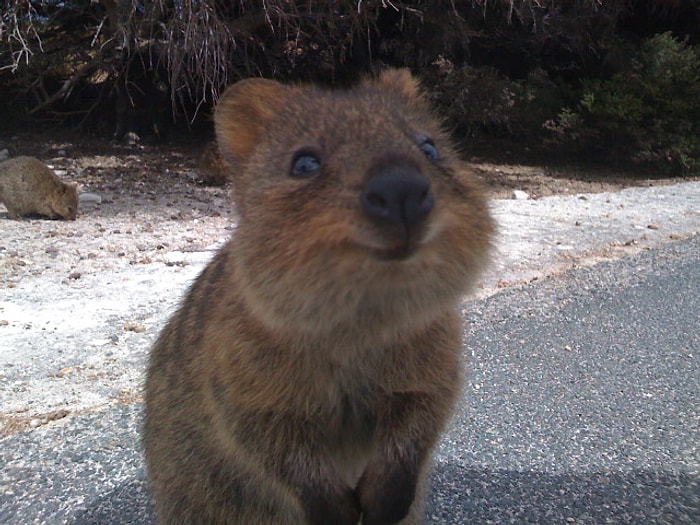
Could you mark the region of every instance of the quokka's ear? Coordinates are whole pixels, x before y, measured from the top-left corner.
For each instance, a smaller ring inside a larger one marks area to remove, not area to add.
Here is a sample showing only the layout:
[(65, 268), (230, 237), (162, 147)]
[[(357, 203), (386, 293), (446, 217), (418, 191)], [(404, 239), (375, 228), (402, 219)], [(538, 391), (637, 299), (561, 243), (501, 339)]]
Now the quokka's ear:
[(60, 187), (60, 194), (64, 194), (73, 193), (77, 192), (78, 187), (77, 183), (73, 182), (67, 182), (69, 183), (61, 184)]
[(292, 88), (287, 87), (275, 81), (264, 79), (247, 79), (238, 82), (227, 88), (216, 107), (214, 114), (216, 138), (221, 152), (226, 160), (236, 163), (245, 162), (248, 158), (257, 144), (261, 142), (267, 123), (279, 112)]
[(404, 68), (402, 69), (388, 69), (383, 71), (375, 78), (369, 81), (374, 87), (395, 94), (404, 98), (409, 105), (414, 104), (421, 105), (425, 103), (424, 95), (419, 82), (411, 73), (409, 69)]

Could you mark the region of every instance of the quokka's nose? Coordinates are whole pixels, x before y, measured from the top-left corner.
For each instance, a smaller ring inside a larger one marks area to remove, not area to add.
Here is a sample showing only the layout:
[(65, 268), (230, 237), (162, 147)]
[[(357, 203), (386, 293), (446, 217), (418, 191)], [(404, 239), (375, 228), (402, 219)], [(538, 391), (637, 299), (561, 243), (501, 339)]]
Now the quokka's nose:
[(394, 165), (382, 170), (366, 182), (363, 189), (361, 200), (364, 211), (371, 216), (385, 221), (408, 231), (415, 227), (428, 216), (434, 205), (434, 199), (431, 190), (430, 180), (413, 167), (408, 165)]

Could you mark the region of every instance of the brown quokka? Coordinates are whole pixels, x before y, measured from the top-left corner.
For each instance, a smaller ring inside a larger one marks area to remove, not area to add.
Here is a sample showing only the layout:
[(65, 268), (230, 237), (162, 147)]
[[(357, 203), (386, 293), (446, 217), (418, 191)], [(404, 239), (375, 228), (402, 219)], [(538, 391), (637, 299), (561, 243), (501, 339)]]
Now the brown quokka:
[(18, 219), (22, 216), (36, 214), (46, 216), (52, 219), (60, 218), (74, 220), (77, 214), (78, 202), (77, 185), (73, 183), (66, 183), (56, 176), (50, 168), (36, 158), (24, 156), (19, 156), (0, 163), (0, 200), (8, 210), (8, 218), (13, 219)]
[(198, 170), (200, 175), (200, 179), (205, 185), (214, 186), (222, 186), (226, 184), (230, 167), (226, 163), (222, 157), (216, 142), (212, 142), (205, 147), (199, 161)]
[(216, 136), (223, 155), (237, 169), (230, 174), (239, 215), (238, 229), (195, 282), (181, 306), (161, 334), (151, 354), (146, 386), (144, 445), (157, 516), (162, 524), (305, 525), (414, 525), (422, 523), (431, 452), (452, 413), (462, 381), (462, 326), (457, 306), (485, 263), (493, 226), (484, 197), (433, 116), (414, 78), (405, 70), (389, 70), (346, 91), (327, 91), (316, 87), (288, 86), (262, 79), (240, 81), (226, 91), (215, 112)]

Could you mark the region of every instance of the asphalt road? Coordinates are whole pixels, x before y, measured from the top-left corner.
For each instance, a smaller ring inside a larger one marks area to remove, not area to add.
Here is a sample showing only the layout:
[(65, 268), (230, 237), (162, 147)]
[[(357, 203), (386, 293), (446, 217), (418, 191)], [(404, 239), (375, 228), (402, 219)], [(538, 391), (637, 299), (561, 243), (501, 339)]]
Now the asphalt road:
[[(696, 237), (614, 262), (604, 263), (467, 304), (464, 312), (471, 363), (470, 379), (454, 421), (438, 452), (428, 522), (448, 524), (519, 523), (564, 524), (700, 524), (700, 238)], [(0, 524), (151, 524), (150, 510), (138, 440), (141, 404), (134, 403), (97, 414), (72, 415), (50, 424), (0, 440)]]

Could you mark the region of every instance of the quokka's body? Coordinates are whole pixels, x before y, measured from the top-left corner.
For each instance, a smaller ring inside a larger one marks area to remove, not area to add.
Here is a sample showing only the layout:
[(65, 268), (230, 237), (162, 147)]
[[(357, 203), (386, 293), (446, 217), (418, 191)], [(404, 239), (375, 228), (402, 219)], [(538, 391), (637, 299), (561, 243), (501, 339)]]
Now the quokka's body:
[(308, 86), (286, 86), (262, 79), (238, 82), (226, 91), (215, 112), (218, 145), (232, 170), (231, 177), (239, 217), (238, 229), (194, 283), (178, 312), (169, 321), (152, 351), (146, 386), (144, 451), (160, 524), (307, 525), (421, 524), (431, 452), (447, 422), (460, 391), (463, 365), (459, 303), (485, 263), (492, 227), (484, 197), (431, 114), (417, 83), (406, 70), (390, 70), (347, 91), (328, 91)]
[(36, 158), (24, 156), (19, 156), (0, 162), (0, 201), (7, 207), (9, 219), (18, 219), (23, 216), (36, 214), (43, 215), (52, 219), (60, 218), (72, 220), (76, 218), (78, 204), (77, 185), (73, 183), (66, 183), (56, 176), (50, 168)]

